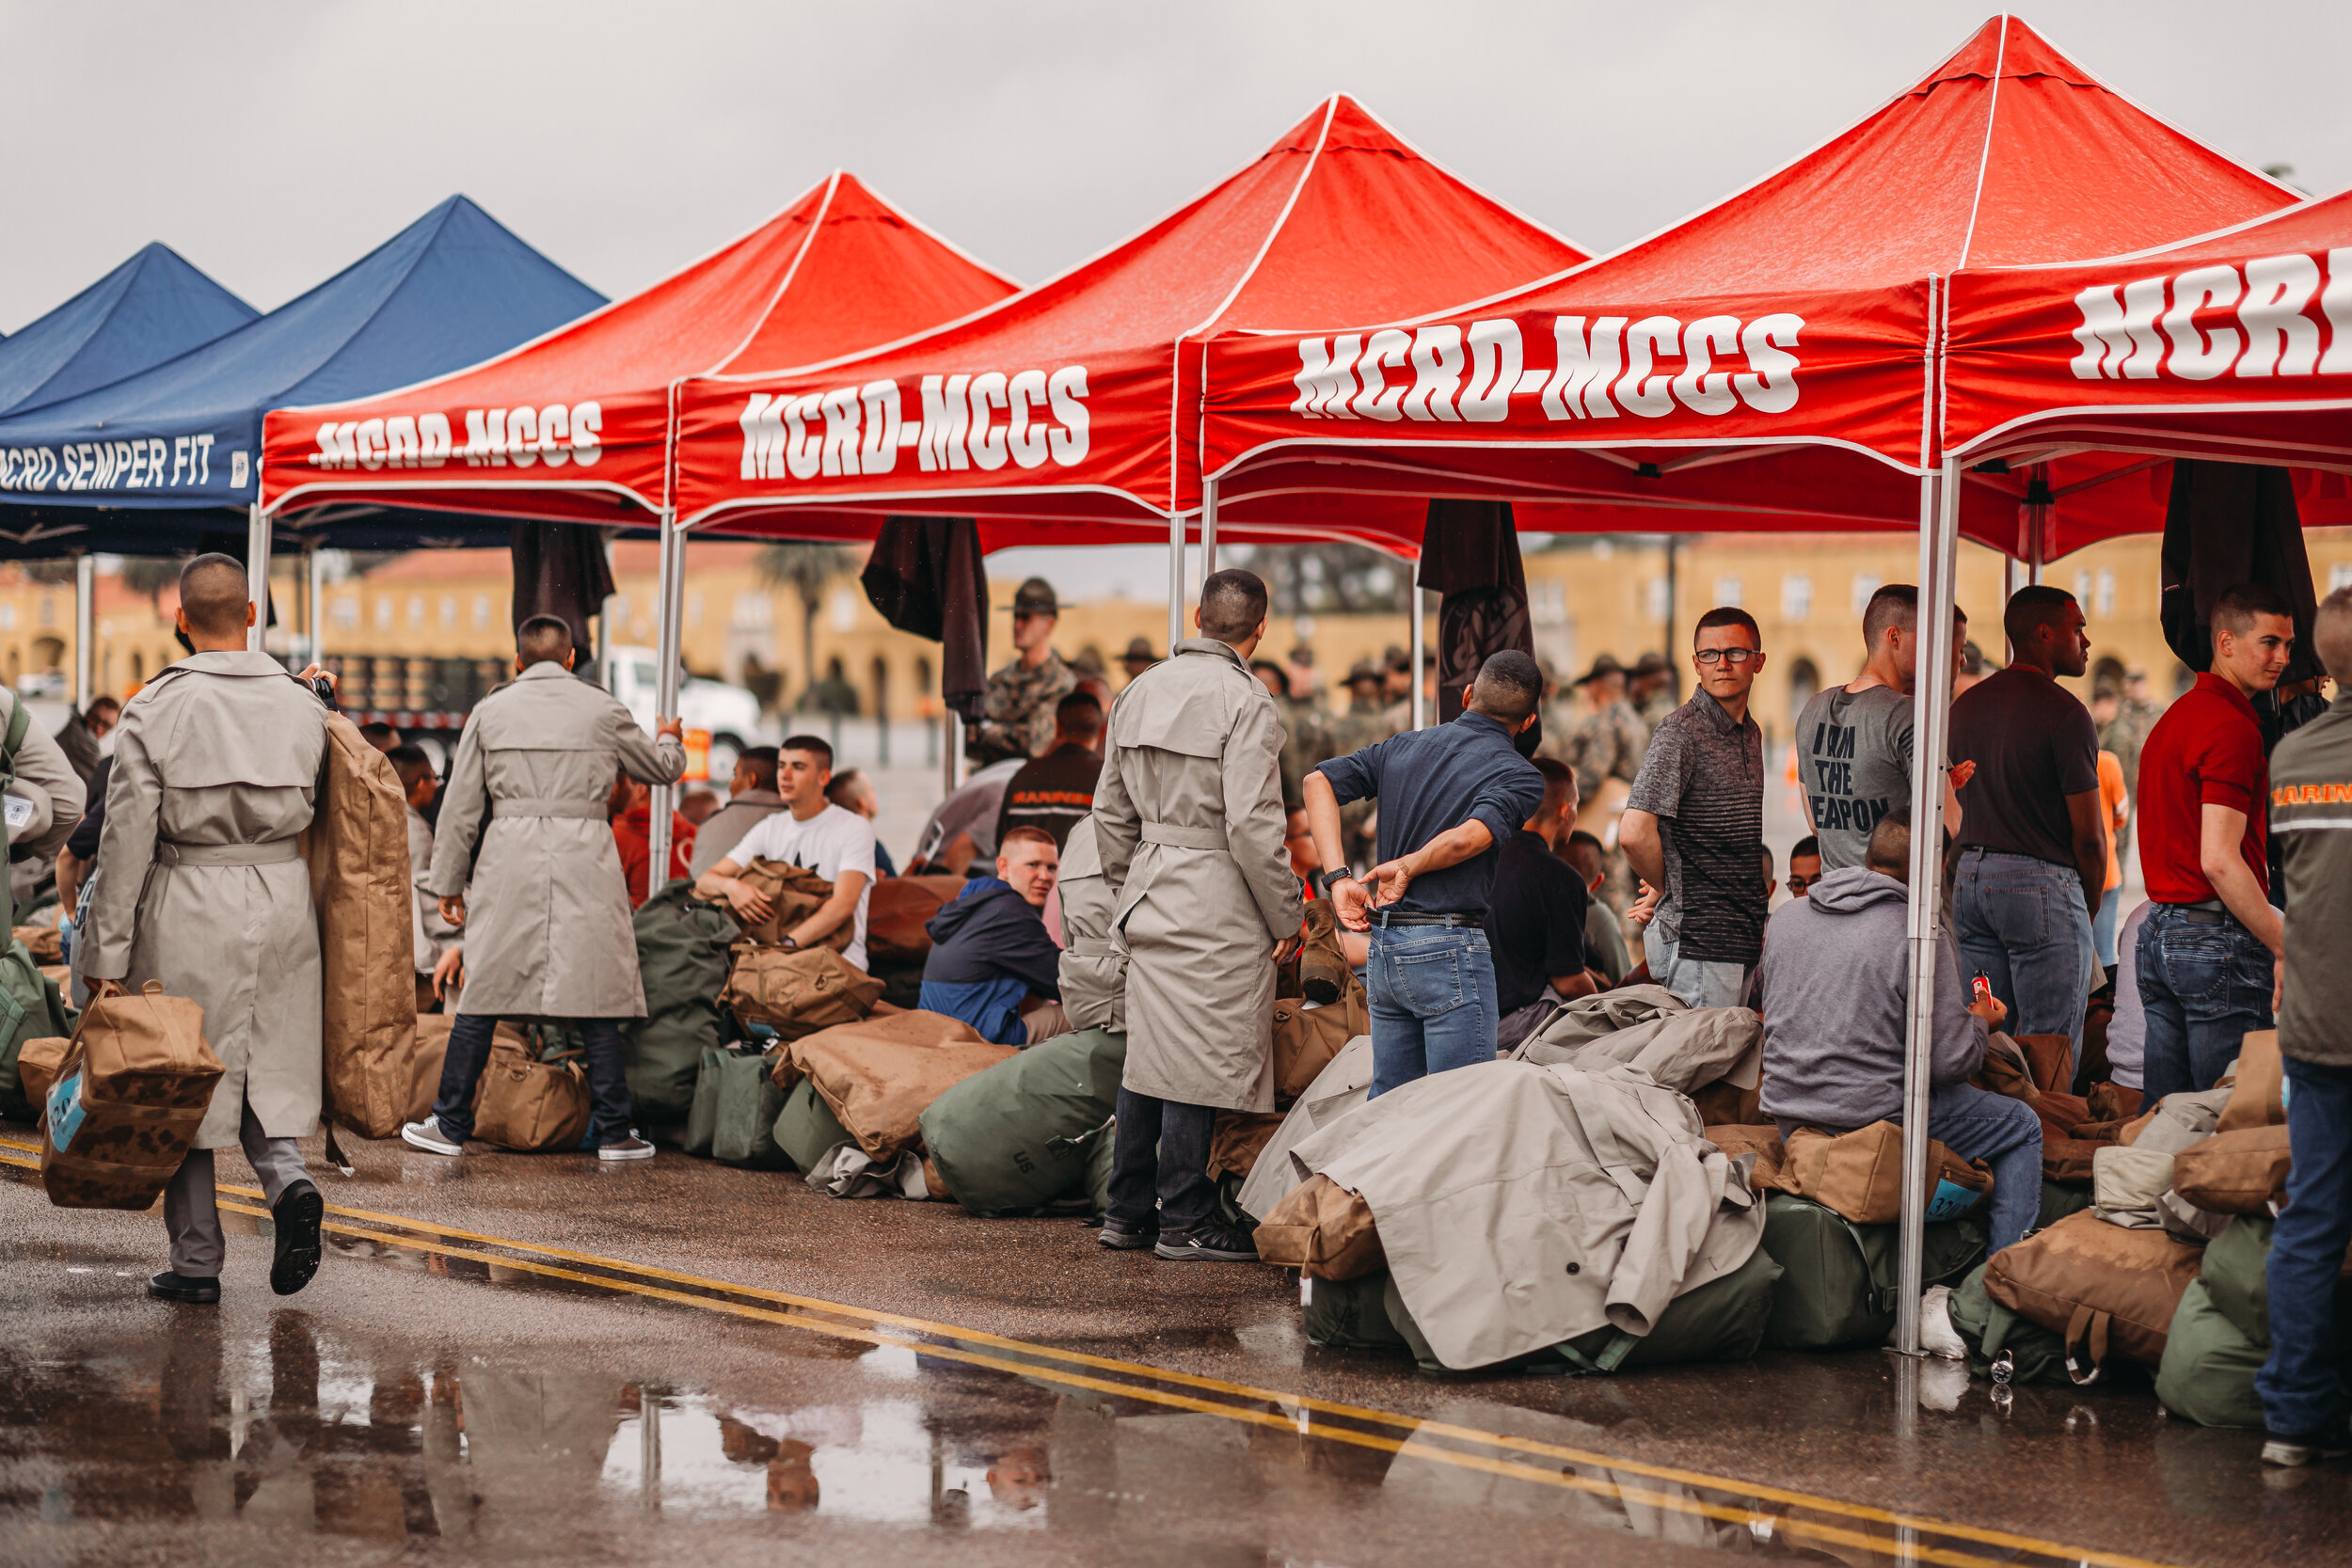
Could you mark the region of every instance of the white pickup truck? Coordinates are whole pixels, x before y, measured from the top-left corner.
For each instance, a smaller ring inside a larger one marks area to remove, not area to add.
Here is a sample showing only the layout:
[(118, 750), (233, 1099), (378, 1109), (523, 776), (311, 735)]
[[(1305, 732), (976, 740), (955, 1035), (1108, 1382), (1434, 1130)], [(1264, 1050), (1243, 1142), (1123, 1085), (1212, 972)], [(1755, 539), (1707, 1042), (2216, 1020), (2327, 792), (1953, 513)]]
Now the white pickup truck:
[[(689, 677), (680, 685), (679, 715), (688, 729), (707, 732), (710, 737), (709, 777), (723, 782), (732, 772), (736, 755), (748, 746), (775, 744), (783, 738), (780, 722), (762, 714), (757, 699), (746, 689), (721, 682)], [(649, 734), (655, 728), (659, 669), (657, 649), (618, 645), (612, 649), (612, 690)]]

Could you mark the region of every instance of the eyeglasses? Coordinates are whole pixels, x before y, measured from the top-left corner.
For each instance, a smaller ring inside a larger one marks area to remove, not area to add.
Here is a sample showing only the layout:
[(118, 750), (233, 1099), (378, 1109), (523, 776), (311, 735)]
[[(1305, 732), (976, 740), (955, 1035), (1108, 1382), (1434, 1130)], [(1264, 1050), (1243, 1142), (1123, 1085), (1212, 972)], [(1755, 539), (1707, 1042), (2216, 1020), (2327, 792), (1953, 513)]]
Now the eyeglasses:
[(1706, 649), (1696, 651), (1693, 656), (1694, 662), (1703, 666), (1711, 666), (1719, 662), (1726, 662), (1736, 667), (1746, 663), (1759, 657), (1759, 650), (1734, 647), (1725, 649)]
[(1786, 885), (1791, 894), (1800, 896), (1804, 895), (1811, 886), (1822, 879), (1820, 876), (1806, 877), (1791, 875), (1786, 881)]

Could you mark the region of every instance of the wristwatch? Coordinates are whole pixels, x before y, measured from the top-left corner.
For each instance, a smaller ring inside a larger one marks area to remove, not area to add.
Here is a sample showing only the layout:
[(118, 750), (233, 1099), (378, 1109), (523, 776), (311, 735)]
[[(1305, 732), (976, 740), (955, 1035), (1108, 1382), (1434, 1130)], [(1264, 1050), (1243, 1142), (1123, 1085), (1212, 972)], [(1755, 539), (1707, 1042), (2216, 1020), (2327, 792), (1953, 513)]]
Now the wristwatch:
[(1312, 880), (1318, 897), (1327, 899), (1332, 897), (1332, 889), (1339, 881), (1355, 879), (1354, 875), (1347, 866), (1318, 871)]

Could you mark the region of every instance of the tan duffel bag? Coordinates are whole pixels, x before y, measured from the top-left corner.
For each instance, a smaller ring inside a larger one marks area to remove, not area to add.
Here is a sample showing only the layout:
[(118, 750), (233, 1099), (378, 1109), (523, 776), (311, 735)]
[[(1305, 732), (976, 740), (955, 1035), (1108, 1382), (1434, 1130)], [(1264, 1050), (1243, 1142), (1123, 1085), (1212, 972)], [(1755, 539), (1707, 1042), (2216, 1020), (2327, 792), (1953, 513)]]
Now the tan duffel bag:
[(2198, 1276), (2203, 1248), (2172, 1239), (2162, 1227), (2128, 1228), (2104, 1221), (2094, 1210), (2074, 1212), (1991, 1258), (1985, 1269), (1984, 1287), (1993, 1300), (2042, 1327), (2065, 1336), (2067, 1370), (2077, 1384), (2092, 1383), (2110, 1354), (2152, 1366), (2160, 1363), (2171, 1321), (2189, 1282)]
[(43, 1102), (72, 1043), (69, 1037), (42, 1037), (25, 1040), (21, 1050), (18, 1067), (23, 1095), (34, 1108), (36, 1120), (43, 1114)]
[(475, 1101), (474, 1138), (515, 1151), (532, 1152), (579, 1148), (590, 1127), (591, 1108), (580, 1052), (564, 1052), (548, 1060), (539, 1059), (537, 1034), (502, 1022), (497, 1026)]
[(739, 943), (719, 1003), (731, 1008), (739, 1020), (767, 1023), (787, 1042), (825, 1029), (864, 1020), (883, 992), (884, 983), (855, 968), (831, 947), (788, 949)]
[(811, 1079), (820, 1097), (866, 1154), (882, 1164), (920, 1145), (919, 1117), (947, 1087), (1016, 1054), (1015, 1049), (987, 1041), (961, 1020), (919, 1010), (893, 1014), (827, 1029), (792, 1041), (771, 1076), (781, 1085), (803, 1075)]
[[(1813, 1128), (1798, 1128), (1786, 1141), (1784, 1162), (1769, 1180), (1750, 1179), (1755, 1186), (1773, 1186), (1819, 1204), (1857, 1224), (1891, 1224), (1900, 1217), (1902, 1180), (1902, 1134), (1899, 1126), (1883, 1120), (1844, 1134), (1833, 1135)], [(1994, 1178), (1984, 1164), (1962, 1161), (1938, 1141), (1930, 1140), (1928, 1163), (1928, 1219), (1954, 1220), (1975, 1210), (1991, 1193)]]
[(2227, 1132), (2284, 1124), (2285, 1117), (2283, 1099), (2283, 1063), (2277, 1029), (2246, 1033), (2242, 1039), (2232, 1092), (2220, 1115), (2216, 1131)]
[[(1307, 905), (1307, 938), (1295, 959), (1301, 994), (1278, 999), (1272, 1014), (1271, 1044), (1278, 1103), (1284, 1105), (1306, 1089), (1352, 1037), (1369, 1033), (1368, 1003), (1364, 987), (1348, 967), (1338, 941), (1333, 906), (1320, 899)], [(1319, 994), (1330, 999), (1310, 1006)]]
[(37, 966), (52, 966), (63, 963), (61, 933), (56, 927), (18, 926), (13, 928), (13, 939), (24, 944)]
[(157, 1199), (189, 1152), (225, 1068), (203, 1036), (203, 1008), (193, 1000), (165, 994), (159, 982), (150, 981), (141, 992), (91, 999), (45, 1097), (41, 1180), (54, 1206), (143, 1211)]
[(330, 715), (312, 822), (299, 835), (319, 927), (322, 967), (323, 1123), (341, 1125), (370, 1138), (397, 1137), (408, 1102), (417, 1021), (413, 939), (413, 898), (404, 793), (388, 760), (342, 715)]
[(1783, 1136), (1775, 1124), (1722, 1124), (1704, 1127), (1704, 1137), (1734, 1159), (1744, 1153), (1754, 1153), (1756, 1159), (1749, 1176), (1752, 1190), (1777, 1189), (1786, 1157)]
[(2172, 1191), (2183, 1202), (2213, 1213), (2261, 1215), (2272, 1212), (2274, 1204), (2283, 1205), (2290, 1163), (2288, 1130), (2285, 1126), (2252, 1125), (2215, 1133), (2172, 1156)]
[(1337, 1281), (1356, 1278), (1386, 1267), (1386, 1259), (1370, 1208), (1362, 1197), (1317, 1172), (1276, 1205), (1254, 1233), (1261, 1261), (1298, 1269), (1309, 1276)]
[(873, 883), (867, 900), (867, 955), (870, 967), (919, 965), (925, 961), (932, 944), (926, 927), (945, 903), (961, 895), (965, 879), (943, 875), (884, 877)]
[[(807, 869), (755, 858), (737, 878), (771, 899), (771, 915), (766, 921), (742, 925), (745, 937), (761, 946), (776, 946), (786, 934), (816, 912), (834, 893), (834, 883)], [(846, 950), (854, 936), (855, 916), (841, 923), (818, 944), (838, 953)]]
[(1280, 1113), (1253, 1113), (1221, 1108), (1216, 1115), (1206, 1170), (1213, 1181), (1229, 1173), (1246, 1180), (1286, 1117)]

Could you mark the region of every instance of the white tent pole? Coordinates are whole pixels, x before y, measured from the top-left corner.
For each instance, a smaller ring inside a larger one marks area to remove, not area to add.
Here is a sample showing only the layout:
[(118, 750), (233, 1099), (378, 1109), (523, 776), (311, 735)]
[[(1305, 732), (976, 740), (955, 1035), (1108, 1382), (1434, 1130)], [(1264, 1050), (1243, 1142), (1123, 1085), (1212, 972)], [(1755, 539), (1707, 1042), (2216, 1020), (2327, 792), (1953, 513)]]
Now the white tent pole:
[(1939, 484), (1932, 476), (1922, 478), (1918, 597), (1922, 624), (1915, 697), (1915, 769), (1912, 788), (1908, 915), (1909, 987), (1903, 1099), (1903, 1182), (1899, 1235), (1898, 1349), (1905, 1354), (1920, 1354), (1919, 1310), (1923, 1291), (1923, 1255), (1935, 981), (1943, 938), (1941, 927), (1942, 817), (1954, 656), (1954, 617), (1960, 468), (1956, 461), (1947, 460)]
[(1408, 590), (1410, 618), (1409, 638), (1409, 657), (1412, 669), (1410, 695), (1410, 727), (1418, 731), (1425, 726), (1426, 721), (1422, 666), (1424, 658), (1423, 591), (1417, 582), (1418, 562), (1411, 568), (1415, 574)]
[(248, 651), (263, 650), (269, 602), (269, 578), (271, 555), (271, 529), (267, 515), (258, 499), (248, 507), (248, 546), (246, 565), (250, 603), (255, 607), (254, 623), (248, 630)]
[(76, 710), (86, 715), (93, 696), (94, 644), (93, 641), (94, 558), (86, 552), (75, 557), (75, 641), (73, 700)]
[(306, 550), (306, 562), (309, 578), (309, 601), (308, 621), (310, 663), (323, 663), (323, 597), (326, 576), (323, 550), (314, 546)]
[[(657, 669), (656, 722), (676, 715), (680, 689), (679, 664), (681, 656), (684, 533), (676, 526), (675, 510), (665, 509), (661, 515), (658, 557)], [(653, 893), (666, 881), (671, 850), (671, 818), (674, 789), (669, 784), (652, 786), (648, 841), (647, 894)]]
[(1168, 616), (1168, 654), (1172, 657), (1176, 643), (1183, 637), (1183, 612), (1186, 602), (1185, 560), (1185, 540), (1186, 527), (1182, 513), (1174, 513), (1170, 517), (1169, 547), (1170, 551)]
[(1216, 550), (1216, 538), (1218, 519), (1218, 497), (1217, 481), (1212, 478), (1202, 480), (1202, 497), (1200, 569), (1203, 582), (1217, 570)]

